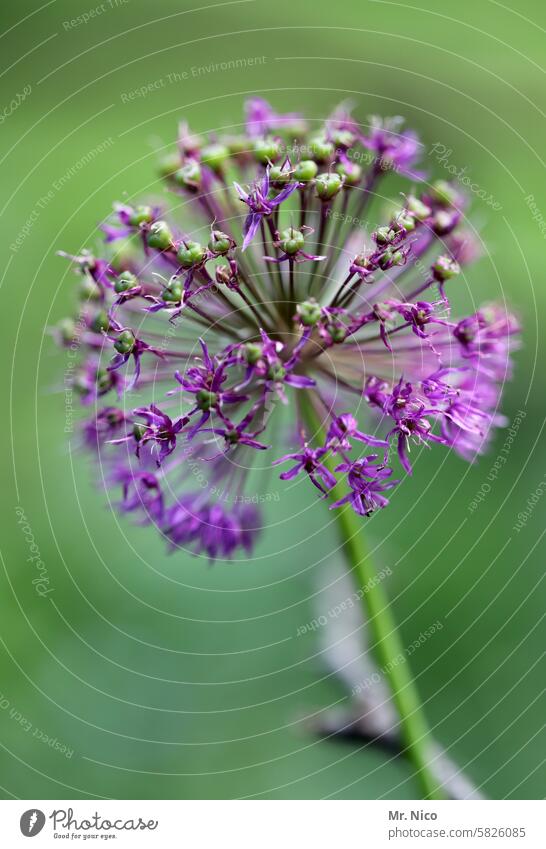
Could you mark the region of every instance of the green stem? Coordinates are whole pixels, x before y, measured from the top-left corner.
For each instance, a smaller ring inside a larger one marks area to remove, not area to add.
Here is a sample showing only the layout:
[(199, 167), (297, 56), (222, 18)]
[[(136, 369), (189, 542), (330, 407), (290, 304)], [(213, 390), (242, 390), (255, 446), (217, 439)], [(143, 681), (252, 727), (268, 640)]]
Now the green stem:
[[(404, 647), (390, 608), (388, 599), (380, 582), (365, 543), (362, 531), (362, 519), (356, 515), (348, 504), (332, 512), (337, 521), (339, 536), (361, 597), (366, 620), (373, 635), (377, 658), (389, 682), (400, 719), (403, 741), (415, 768), (426, 798), (436, 800), (445, 798), (440, 785), (430, 771), (431, 750), (429, 729), (423, 711), (418, 693), (407, 662), (396, 663), (396, 658), (405, 657)], [(320, 419), (306, 392), (300, 392), (301, 411), (310, 433), (318, 440), (325, 441)], [(333, 501), (345, 495), (342, 484), (338, 483), (329, 493)], [(322, 461), (331, 472), (337, 463), (332, 456), (326, 456)]]

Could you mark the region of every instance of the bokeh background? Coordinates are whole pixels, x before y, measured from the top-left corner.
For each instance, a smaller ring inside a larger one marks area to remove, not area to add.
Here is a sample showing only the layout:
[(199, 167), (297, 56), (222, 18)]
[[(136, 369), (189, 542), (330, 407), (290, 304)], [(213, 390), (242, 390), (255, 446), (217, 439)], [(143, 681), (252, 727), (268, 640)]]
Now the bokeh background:
[[(415, 477), (404, 482), (390, 508), (368, 525), (379, 567), (393, 570), (385, 584), (407, 646), (436, 620), (444, 626), (412, 656), (412, 664), (435, 736), (484, 793), (493, 798), (543, 798), (545, 786), (542, 688), (544, 527), (546, 475), (544, 347), (544, 232), (537, 215), (546, 213), (543, 170), (545, 6), (540, 0), (437, 3), (427, 0), (409, 2), (249, 0), (201, 5), (171, 0), (51, 0), (47, 3), (3, 0), (1, 14), (1, 178), (2, 514), (0, 581), (0, 791), (5, 798), (234, 798), (415, 798), (420, 794), (410, 764), (373, 746), (314, 736), (302, 718), (347, 702), (347, 691), (326, 664), (317, 632), (296, 635), (324, 603), (324, 575), (339, 567), (334, 528), (306, 485), (287, 490), (273, 477), (270, 490), (280, 495), (267, 511), (268, 529), (251, 561), (213, 566), (181, 554), (168, 556), (155, 532), (118, 521), (93, 483), (94, 471), (66, 429), (63, 378), (68, 362), (51, 340), (50, 329), (73, 305), (73, 278), (55, 252), (97, 245), (97, 225), (116, 200), (156, 190), (156, 151), (173, 140), (181, 116), (200, 132), (240, 122), (245, 96), (263, 94), (280, 110), (302, 110), (318, 121), (341, 99), (353, 98), (356, 114), (403, 114), (424, 140), (426, 168), (437, 177), (447, 175), (429, 148), (436, 142), (450, 151), (449, 162), (466, 171), (501, 209), (474, 198), (471, 216), (489, 250), (469, 273), (456, 299), (458, 305), (500, 296), (517, 308), (526, 330), (503, 406), (510, 422), (524, 411), (506, 462), (477, 510), (470, 508), (507, 436), (500, 432), (489, 456), (471, 468), (441, 450), (420, 453)], [(36, 593), (27, 524), (51, 583), (45, 599)], [(122, 95), (160, 80), (146, 96), (130, 100)], [(222, 73), (210, 65), (245, 59)], [(524, 509), (529, 513), (520, 531), (513, 528)], [(30, 218), (22, 243), (12, 247)]]

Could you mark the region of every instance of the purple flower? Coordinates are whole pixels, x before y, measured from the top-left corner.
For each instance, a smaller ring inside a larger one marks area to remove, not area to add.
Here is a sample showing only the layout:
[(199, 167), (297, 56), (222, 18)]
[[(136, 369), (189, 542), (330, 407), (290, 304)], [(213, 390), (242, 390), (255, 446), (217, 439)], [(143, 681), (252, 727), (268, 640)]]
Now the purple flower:
[(362, 432), (358, 428), (358, 424), (356, 418), (349, 413), (345, 413), (333, 419), (328, 430), (326, 441), (326, 445), (334, 451), (350, 451), (352, 447), (351, 439), (376, 447), (387, 447), (388, 443), (382, 439), (378, 439)]
[(205, 554), (212, 560), (231, 557), (240, 547), (249, 554), (260, 532), (259, 513), (252, 504), (237, 504), (226, 506), (222, 504), (200, 503), (201, 499), (199, 494), (191, 494), (169, 508), (164, 517), (161, 529), (170, 542), (172, 550), (180, 549), (193, 551), (197, 554)]
[(132, 434), (120, 439), (110, 440), (111, 444), (120, 444), (133, 439), (136, 445), (135, 452), (137, 457), (140, 457), (141, 447), (151, 442), (156, 449), (156, 462), (159, 467), (163, 460), (171, 454), (176, 449), (177, 436), (189, 421), (189, 417), (181, 417), (175, 422), (165, 413), (160, 410), (155, 404), (151, 404), (149, 408), (145, 407), (136, 408), (133, 412), (134, 416), (140, 417), (144, 421), (135, 423)]
[(243, 237), (242, 251), (246, 249), (255, 236), (263, 218), (271, 215), (274, 210), (296, 190), (299, 185), (295, 182), (289, 183), (277, 194), (271, 198), (270, 193), (269, 165), (262, 178), (254, 184), (254, 188), (247, 193), (238, 183), (234, 183), (240, 199), (249, 207), (250, 212), (246, 218), (243, 227)]
[(325, 495), (336, 483), (336, 478), (321, 461), (328, 452), (327, 448), (312, 449), (305, 445), (302, 451), (286, 455), (272, 463), (275, 465), (291, 460), (295, 461), (295, 465), (289, 470), (280, 474), (280, 479), (285, 481), (290, 480), (297, 476), (300, 472), (305, 471), (314, 485)]
[(377, 455), (370, 455), (352, 462), (343, 463), (336, 467), (336, 471), (347, 474), (347, 482), (350, 492), (332, 504), (330, 509), (334, 509), (349, 503), (356, 513), (363, 516), (369, 516), (378, 509), (382, 509), (388, 505), (388, 499), (382, 494), (395, 487), (399, 482), (398, 480), (389, 480), (393, 474), (392, 469), (377, 462)]
[[(141, 523), (154, 523), (173, 549), (185, 549), (212, 560), (250, 553), (261, 524), (257, 486), (278, 463), (290, 464), (279, 475), (283, 482), (306, 476), (324, 499), (335, 493), (335, 508), (348, 505), (363, 518), (386, 506), (390, 491), (398, 484), (394, 469), (412, 475), (411, 448), (440, 445), (472, 463), (506, 421), (499, 411), (503, 383), (510, 374), (512, 353), (518, 345), (519, 323), (503, 306), (489, 303), (468, 316), (452, 318), (450, 298), (461, 265), (474, 259), (476, 248), (461, 225), (466, 202), (459, 189), (440, 179), (417, 193), (408, 184), (394, 213), (384, 219), (375, 197), (384, 174), (392, 168), (414, 180), (420, 144), (414, 132), (402, 128), (401, 119), (373, 119), (365, 134), (343, 105), (321, 127), (308, 131), (297, 114), (280, 115), (259, 97), (247, 104), (247, 136), (202, 138), (181, 127), (176, 158), (161, 169), (167, 186), (189, 214), (191, 238), (176, 227), (176, 214), (153, 206), (119, 204), (104, 227), (106, 246), (103, 257), (84, 252), (71, 257), (79, 280), (79, 314), (60, 323), (53, 338), (80, 357), (70, 382), (92, 414), (83, 424), (83, 445), (99, 453), (107, 486), (122, 492), (111, 500)], [(116, 240), (137, 235), (131, 257), (114, 255)], [(137, 389), (139, 406), (127, 415), (126, 392)], [(361, 223), (365, 216), (378, 222), (364, 244)], [(310, 407), (323, 426), (314, 434), (306, 420)], [(233, 209), (238, 198), (248, 209), (242, 225)], [(288, 157), (284, 142), (299, 141)], [(254, 236), (261, 227), (264, 244)], [(239, 182), (227, 181), (233, 171)]]
[(419, 157), (421, 145), (416, 133), (410, 130), (400, 130), (405, 120), (398, 116), (387, 119), (382, 119), (377, 116), (372, 116), (370, 120), (370, 128), (367, 135), (362, 135), (362, 143), (369, 149), (376, 153), (380, 167), (385, 170), (392, 169), (396, 170), (400, 173), (413, 179), (422, 179), (423, 174), (412, 170), (413, 165)]
[(287, 113), (283, 115), (276, 113), (265, 99), (257, 97), (248, 100), (245, 105), (246, 121), (246, 128), (248, 135), (252, 138), (265, 136), (272, 131), (303, 124), (301, 115), (297, 113)]

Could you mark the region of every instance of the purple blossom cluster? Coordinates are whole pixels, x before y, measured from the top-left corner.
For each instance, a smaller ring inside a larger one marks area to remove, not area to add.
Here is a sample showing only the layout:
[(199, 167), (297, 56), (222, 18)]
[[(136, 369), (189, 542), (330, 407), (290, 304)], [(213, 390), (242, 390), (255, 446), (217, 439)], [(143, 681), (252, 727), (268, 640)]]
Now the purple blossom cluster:
[[(107, 247), (101, 257), (86, 251), (71, 257), (79, 280), (80, 311), (76, 319), (63, 319), (56, 332), (61, 344), (80, 347), (81, 361), (73, 384), (91, 415), (82, 422), (83, 442), (98, 455), (108, 487), (115, 489), (120, 511), (157, 526), (172, 548), (184, 548), (213, 559), (251, 551), (262, 524), (257, 506), (244, 502), (250, 481), (282, 463), (281, 481), (307, 476), (321, 499), (335, 493), (332, 510), (348, 504), (358, 515), (369, 516), (385, 506), (402, 473), (412, 474), (411, 448), (440, 443), (470, 461), (485, 450), (493, 428), (504, 423), (497, 409), (519, 326), (503, 306), (490, 304), (459, 320), (452, 318), (448, 291), (477, 252), (474, 238), (462, 227), (466, 199), (446, 181), (427, 182), (416, 166), (421, 148), (416, 134), (403, 128), (402, 119), (372, 119), (363, 127), (341, 106), (317, 129), (310, 130), (300, 114), (280, 115), (257, 97), (247, 104), (245, 131), (228, 137), (201, 138), (181, 124), (176, 151), (159, 164), (165, 192), (173, 203), (117, 204), (103, 227)], [(377, 202), (378, 184), (394, 172), (409, 181), (406, 191), (371, 233), (361, 223)], [(323, 423), (318, 433), (311, 432), (309, 420)], [(190, 222), (185, 231), (175, 220)]]

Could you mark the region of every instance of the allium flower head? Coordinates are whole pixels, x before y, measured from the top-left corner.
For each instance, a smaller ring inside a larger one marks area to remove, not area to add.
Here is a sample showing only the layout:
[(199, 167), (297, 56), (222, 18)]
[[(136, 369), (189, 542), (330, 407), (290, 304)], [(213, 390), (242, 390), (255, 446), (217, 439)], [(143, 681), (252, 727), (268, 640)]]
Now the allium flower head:
[[(458, 287), (463, 266), (477, 255), (467, 231), (459, 231), (466, 199), (444, 180), (426, 185), (416, 167), (421, 143), (399, 118), (375, 118), (363, 127), (342, 106), (318, 129), (309, 130), (299, 114), (280, 115), (258, 97), (247, 104), (245, 135), (205, 139), (181, 125), (176, 154), (160, 165), (168, 202), (119, 203), (103, 226), (107, 246), (102, 257), (86, 251), (71, 257), (80, 278), (79, 321), (64, 320), (55, 334), (62, 345), (78, 343), (82, 357), (73, 385), (92, 414), (82, 424), (83, 445), (97, 453), (120, 510), (134, 515), (140, 523), (154, 523), (173, 548), (185, 548), (213, 559), (251, 551), (260, 528), (265, 474), (278, 475), (285, 484), (305, 475), (321, 500), (337, 490), (331, 510), (347, 505), (364, 518), (383, 508), (402, 477), (415, 471), (412, 448), (439, 443), (471, 461), (485, 449), (493, 427), (503, 424), (498, 408), (501, 385), (508, 374), (517, 322), (501, 305), (488, 305), (459, 320), (450, 314), (450, 289)], [(373, 209), (378, 186), (394, 170), (409, 180), (396, 210), (384, 221)], [(319, 434), (308, 422), (321, 421)]]

